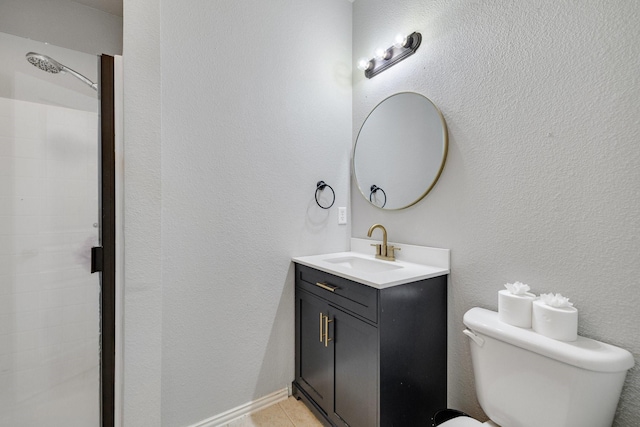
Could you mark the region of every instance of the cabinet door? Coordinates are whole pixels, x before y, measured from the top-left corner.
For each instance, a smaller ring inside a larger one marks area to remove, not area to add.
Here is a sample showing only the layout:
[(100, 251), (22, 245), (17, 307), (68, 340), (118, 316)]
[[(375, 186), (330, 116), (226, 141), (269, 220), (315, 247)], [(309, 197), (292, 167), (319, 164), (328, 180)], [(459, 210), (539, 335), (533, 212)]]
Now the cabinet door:
[(322, 409), (328, 414), (333, 406), (333, 349), (330, 341), (325, 342), (324, 335), (326, 323), (325, 317), (329, 315), (329, 306), (325, 301), (303, 291), (296, 290), (296, 316), (298, 321), (296, 330), (297, 336), (296, 379), (299, 387), (303, 388)]
[(378, 425), (378, 353), (377, 349), (378, 339), (378, 332), (377, 328), (341, 310), (331, 307), (331, 313), (332, 320), (330, 330), (334, 354), (334, 405), (331, 417), (336, 424), (354, 427), (369, 427)]

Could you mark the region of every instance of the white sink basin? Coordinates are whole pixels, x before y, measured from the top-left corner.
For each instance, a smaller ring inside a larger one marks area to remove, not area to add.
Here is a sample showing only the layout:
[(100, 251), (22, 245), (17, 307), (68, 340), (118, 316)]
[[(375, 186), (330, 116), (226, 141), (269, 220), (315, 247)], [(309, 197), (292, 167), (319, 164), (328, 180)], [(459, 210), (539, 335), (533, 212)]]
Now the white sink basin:
[(404, 267), (401, 265), (397, 264), (392, 261), (384, 261), (373, 258), (374, 259), (369, 259), (353, 256), (347, 256), (343, 257), (334, 257), (336, 258), (328, 257), (324, 261), (357, 271), (362, 272), (374, 273), (383, 272), (399, 269)]
[(396, 261), (388, 261), (375, 258), (370, 246), (371, 240), (351, 238), (351, 251), (298, 257), (293, 258), (294, 262), (303, 265), (379, 289), (385, 288), (448, 274), (449, 270), (449, 250), (443, 249), (392, 243), (397, 247), (401, 247), (402, 252), (396, 252)]

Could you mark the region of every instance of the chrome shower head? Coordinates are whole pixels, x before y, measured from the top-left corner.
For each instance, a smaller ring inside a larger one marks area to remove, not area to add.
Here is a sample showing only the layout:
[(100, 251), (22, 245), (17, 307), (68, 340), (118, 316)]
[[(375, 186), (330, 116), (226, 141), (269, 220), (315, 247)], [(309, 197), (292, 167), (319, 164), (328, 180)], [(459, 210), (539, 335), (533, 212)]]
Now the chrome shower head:
[(67, 67), (53, 59), (47, 56), (33, 52), (28, 52), (26, 56), (27, 61), (36, 67), (48, 73), (56, 74), (61, 73), (65, 73), (67, 72), (85, 83), (97, 91), (97, 83), (95, 83), (83, 75)]
[(64, 66), (48, 56), (32, 52), (28, 52), (26, 56), (27, 61), (36, 67), (46, 72), (54, 74), (60, 73), (63, 70)]

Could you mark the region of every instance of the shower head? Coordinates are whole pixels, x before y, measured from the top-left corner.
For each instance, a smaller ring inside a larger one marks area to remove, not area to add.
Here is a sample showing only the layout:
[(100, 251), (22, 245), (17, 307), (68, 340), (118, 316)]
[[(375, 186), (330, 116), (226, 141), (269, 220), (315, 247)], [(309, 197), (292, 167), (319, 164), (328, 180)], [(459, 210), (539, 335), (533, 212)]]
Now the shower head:
[(83, 75), (67, 67), (53, 59), (47, 56), (33, 52), (28, 52), (26, 56), (27, 61), (36, 67), (46, 72), (54, 74), (63, 73), (69, 73), (97, 91), (97, 83), (95, 83)]
[(36, 67), (46, 72), (54, 74), (61, 72), (63, 68), (62, 64), (59, 63), (53, 59), (45, 55), (40, 54), (32, 52), (28, 52), (26, 56), (27, 61)]

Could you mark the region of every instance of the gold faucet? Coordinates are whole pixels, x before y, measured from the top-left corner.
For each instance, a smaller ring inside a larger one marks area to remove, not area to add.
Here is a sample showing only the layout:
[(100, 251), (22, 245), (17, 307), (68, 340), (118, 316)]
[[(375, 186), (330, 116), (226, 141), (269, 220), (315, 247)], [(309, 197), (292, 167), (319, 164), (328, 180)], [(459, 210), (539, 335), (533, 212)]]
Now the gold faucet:
[(370, 245), (376, 247), (376, 258), (385, 260), (390, 261), (395, 261), (394, 250), (401, 250), (401, 248), (397, 248), (392, 245), (387, 245), (387, 232), (384, 226), (378, 223), (371, 226), (368, 231), (368, 237), (371, 237), (373, 230), (377, 228), (381, 228), (383, 235), (383, 239), (382, 244), (372, 244)]

